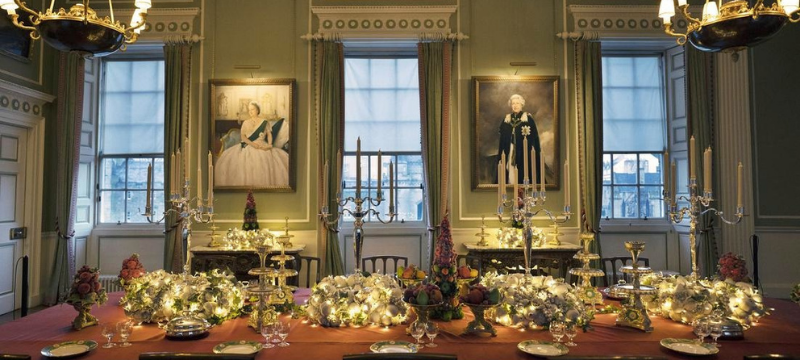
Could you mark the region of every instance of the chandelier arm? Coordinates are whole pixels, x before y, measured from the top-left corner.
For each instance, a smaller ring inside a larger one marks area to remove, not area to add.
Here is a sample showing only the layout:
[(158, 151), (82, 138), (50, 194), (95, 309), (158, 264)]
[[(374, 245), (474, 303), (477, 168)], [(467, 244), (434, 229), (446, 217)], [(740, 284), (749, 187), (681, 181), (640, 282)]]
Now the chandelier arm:
[(40, 37), (37, 28), (36, 28), (32, 26), (28, 26), (20, 22), (19, 21), (19, 15), (14, 13), (11, 17), (12, 23), (17, 27), (26, 30), (30, 31), (30, 37), (34, 40), (38, 40)]
[(143, 12), (140, 13), (141, 21), (135, 26), (130, 26), (126, 28), (125, 29), (125, 35), (126, 39), (133, 38), (134, 38), (139, 34), (135, 35), (132, 35), (136, 33), (133, 31), (142, 28), (146, 25), (147, 13)]
[(676, 39), (677, 44), (682, 46), (686, 43), (687, 39), (687, 35), (685, 34), (679, 33), (674, 31), (671, 24), (666, 24), (665, 22), (664, 27), (665, 32), (669, 35), (674, 36), (678, 39)]
[(18, 0), (15, 0), (15, 2), (19, 7), (22, 10), (30, 14), (31, 14), (31, 20), (34, 25), (36, 25), (39, 23), (39, 19), (42, 14), (28, 7), (27, 8), (26, 2)]
[(800, 11), (795, 11), (788, 15), (788, 20), (793, 23), (797, 23), (800, 22)]
[(698, 26), (702, 25), (701, 24), (701, 20), (693, 17), (692, 18), (691, 14), (688, 9), (688, 4), (686, 5), (681, 5), (679, 8), (681, 12), (684, 17), (689, 23)]

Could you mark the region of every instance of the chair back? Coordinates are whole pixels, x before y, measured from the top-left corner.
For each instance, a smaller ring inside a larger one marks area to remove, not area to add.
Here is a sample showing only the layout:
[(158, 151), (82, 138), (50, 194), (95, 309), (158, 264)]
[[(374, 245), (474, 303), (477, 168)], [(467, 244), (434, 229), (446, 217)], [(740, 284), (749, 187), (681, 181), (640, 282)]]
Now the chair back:
[[(606, 287), (617, 284), (620, 278), (621, 272), (618, 270), (623, 266), (632, 264), (632, 257), (616, 257), (602, 258), (602, 263), (605, 268), (606, 275), (611, 274), (612, 276), (612, 283), (609, 285), (607, 276), (603, 276), (603, 282)], [(649, 267), (649, 258), (638, 257), (639, 264)]]
[(251, 360), (255, 359), (256, 354), (227, 354), (205, 353), (184, 353), (162, 352), (146, 352), (139, 355), (139, 360)]
[(457, 355), (453, 354), (431, 353), (364, 353), (360, 354), (347, 354), (343, 356), (342, 360), (457, 360)]
[[(403, 267), (408, 267), (408, 258), (403, 256), (383, 255), (379, 255), (375, 256), (366, 257), (362, 258), (361, 271), (367, 271), (371, 273), (375, 273), (378, 269), (376, 262), (382, 262), (382, 269), (381, 267), (382, 274), (390, 274), (394, 273), (400, 264), (401, 262)], [(367, 262), (371, 263), (370, 267), (367, 267)], [(386, 266), (391, 262), (391, 268)]]
[(667, 357), (655, 356), (620, 356), (606, 355), (604, 356), (570, 356), (560, 357), (557, 359), (564, 360), (667, 360)]
[(796, 360), (800, 359), (800, 357), (791, 355), (779, 354), (757, 354), (753, 355), (745, 355), (743, 360), (760, 360), (775, 359)]
[[(298, 286), (309, 288), (318, 283), (321, 279), (320, 259), (319, 257), (301, 256), (295, 256), (296, 269), (300, 275), (305, 269), (305, 278), (301, 277), (298, 281)], [(302, 283), (304, 279), (306, 283)]]
[(0, 354), (0, 359), (5, 360), (30, 360), (31, 356), (30, 355), (20, 354)]

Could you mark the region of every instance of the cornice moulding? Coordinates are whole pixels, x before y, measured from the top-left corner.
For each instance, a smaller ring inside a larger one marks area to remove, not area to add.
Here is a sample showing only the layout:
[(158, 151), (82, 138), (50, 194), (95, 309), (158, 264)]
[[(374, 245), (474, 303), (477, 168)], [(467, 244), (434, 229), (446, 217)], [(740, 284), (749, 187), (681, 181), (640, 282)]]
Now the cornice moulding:
[[(666, 39), (673, 38), (664, 32), (662, 19), (658, 17), (658, 5), (569, 5), (569, 11), (573, 16), (572, 33), (591, 32), (596, 32), (600, 39), (622, 38), (657, 39)], [(683, 31), (687, 24), (686, 20), (677, 15), (674, 19), (676, 30)]]
[(31, 89), (0, 79), (0, 108), (17, 114), (39, 118), (43, 118), (43, 106), (48, 103), (52, 102), (55, 98), (55, 96)]
[[(340, 39), (365, 39), (384, 38), (388, 39), (447, 38), (456, 38), (460, 40), (467, 37), (462, 34), (451, 34), (450, 18), (457, 10), (457, 6), (316, 6), (311, 9), (319, 20), (315, 30), (316, 36), (321, 38), (330, 37)], [(310, 33), (307, 38), (313, 37)]]

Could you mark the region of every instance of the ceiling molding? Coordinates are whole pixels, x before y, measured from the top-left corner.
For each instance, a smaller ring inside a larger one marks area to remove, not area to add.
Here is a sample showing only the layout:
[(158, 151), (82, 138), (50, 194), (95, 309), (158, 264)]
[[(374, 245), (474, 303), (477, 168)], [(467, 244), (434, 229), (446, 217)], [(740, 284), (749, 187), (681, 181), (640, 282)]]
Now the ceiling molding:
[[(572, 33), (596, 33), (599, 39), (631, 38), (648, 39), (665, 39), (673, 38), (664, 32), (662, 19), (658, 17), (658, 5), (569, 5), (569, 11), (573, 16)], [(686, 20), (677, 15), (674, 20), (676, 30), (683, 31), (687, 24)]]
[(397, 39), (401, 38), (410, 39), (426, 38), (430, 39), (443, 38), (461, 40), (467, 38), (464, 34), (452, 34), (450, 20), (457, 10), (457, 6), (313, 6), (312, 11), (319, 19), (315, 31), (315, 35), (307, 34), (306, 38), (367, 39), (383, 38), (388, 39)]
[[(200, 8), (151, 8), (148, 12), (145, 28), (140, 35), (138, 41), (151, 42), (164, 42), (165, 39), (179, 37), (192, 37), (194, 35), (194, 27), (195, 21), (199, 16), (200, 12)], [(114, 14), (118, 21), (127, 23), (132, 16), (134, 9), (124, 9), (118, 10), (114, 9)], [(98, 15), (103, 16), (109, 16), (108, 10), (97, 10)]]
[(40, 118), (44, 118), (43, 109), (44, 105), (53, 101), (55, 96), (31, 89), (0, 79), (0, 109), (10, 111), (27, 117)]

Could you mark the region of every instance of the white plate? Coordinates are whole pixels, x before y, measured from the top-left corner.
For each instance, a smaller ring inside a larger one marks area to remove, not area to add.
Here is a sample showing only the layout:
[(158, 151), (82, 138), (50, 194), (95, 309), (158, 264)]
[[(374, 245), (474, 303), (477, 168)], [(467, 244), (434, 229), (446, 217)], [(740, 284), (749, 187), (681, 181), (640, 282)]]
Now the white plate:
[(87, 353), (97, 348), (97, 342), (90, 340), (79, 340), (77, 341), (69, 341), (45, 347), (41, 350), (41, 354), (48, 357), (68, 357)]
[(693, 339), (685, 339), (665, 338), (660, 341), (661, 346), (669, 349), (678, 352), (690, 355), (702, 356), (707, 355), (712, 355), (718, 353), (719, 349), (712, 344), (706, 343), (699, 343)]
[(262, 344), (258, 342), (241, 340), (242, 341), (233, 341), (221, 343), (217, 345), (213, 348), (213, 352), (219, 354), (254, 354), (262, 349)]
[(413, 343), (408, 342), (404, 341), (382, 341), (374, 343), (370, 347), (370, 351), (377, 353), (415, 353), (418, 351), (418, 347)]
[(567, 354), (569, 350), (566, 346), (560, 343), (555, 343), (547, 341), (531, 340), (527, 340), (519, 343), (518, 345), (518, 349), (529, 354), (540, 356), (559, 356)]

